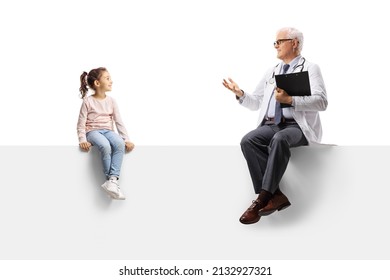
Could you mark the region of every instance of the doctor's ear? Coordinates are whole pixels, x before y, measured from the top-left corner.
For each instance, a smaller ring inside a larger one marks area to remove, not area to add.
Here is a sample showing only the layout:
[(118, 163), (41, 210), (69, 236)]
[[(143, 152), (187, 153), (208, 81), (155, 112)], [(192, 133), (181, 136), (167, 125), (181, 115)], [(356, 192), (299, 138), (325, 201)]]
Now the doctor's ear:
[(299, 45), (299, 41), (297, 39), (293, 39), (292, 42), (294, 50), (295, 49), (297, 49)]

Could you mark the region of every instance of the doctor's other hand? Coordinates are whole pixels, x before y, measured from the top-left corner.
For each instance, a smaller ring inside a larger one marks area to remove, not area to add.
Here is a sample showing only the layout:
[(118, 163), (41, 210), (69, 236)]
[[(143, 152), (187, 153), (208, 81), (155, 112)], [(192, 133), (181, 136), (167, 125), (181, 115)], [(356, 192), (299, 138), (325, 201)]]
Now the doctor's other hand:
[(235, 82), (230, 78), (228, 78), (228, 82), (226, 79), (223, 79), (223, 83), (222, 84), (228, 89), (233, 92), (236, 96), (241, 97), (243, 96), (243, 93), (239, 87), (236, 82)]
[(287, 104), (291, 105), (292, 103), (292, 97), (286, 93), (283, 89), (276, 87), (274, 92), (275, 98), (279, 103)]
[(79, 144), (79, 147), (83, 150), (87, 152), (91, 149), (89, 148), (93, 145), (89, 142), (83, 142)]

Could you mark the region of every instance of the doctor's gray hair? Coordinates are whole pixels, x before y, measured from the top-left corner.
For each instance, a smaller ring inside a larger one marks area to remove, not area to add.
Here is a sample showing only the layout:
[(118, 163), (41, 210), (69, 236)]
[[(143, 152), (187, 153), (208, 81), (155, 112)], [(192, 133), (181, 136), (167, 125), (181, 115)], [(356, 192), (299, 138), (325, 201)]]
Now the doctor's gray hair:
[(298, 29), (291, 27), (284, 27), (286, 28), (282, 28), (277, 32), (287, 32), (287, 38), (290, 39), (297, 39), (298, 43), (298, 52), (300, 53), (302, 51), (303, 45), (304, 40), (303, 33), (298, 30)]

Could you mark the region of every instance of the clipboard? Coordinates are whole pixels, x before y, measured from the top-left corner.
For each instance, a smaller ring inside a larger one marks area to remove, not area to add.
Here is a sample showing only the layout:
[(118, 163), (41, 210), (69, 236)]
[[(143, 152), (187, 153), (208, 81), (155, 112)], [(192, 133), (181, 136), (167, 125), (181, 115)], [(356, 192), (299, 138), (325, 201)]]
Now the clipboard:
[[(275, 75), (276, 86), (286, 91), (288, 95), (293, 96), (310, 96), (311, 94), (310, 83), (309, 78), (308, 71), (304, 71), (300, 72), (292, 73), (287, 74)], [(291, 107), (291, 105), (285, 104), (281, 104), (281, 107)]]

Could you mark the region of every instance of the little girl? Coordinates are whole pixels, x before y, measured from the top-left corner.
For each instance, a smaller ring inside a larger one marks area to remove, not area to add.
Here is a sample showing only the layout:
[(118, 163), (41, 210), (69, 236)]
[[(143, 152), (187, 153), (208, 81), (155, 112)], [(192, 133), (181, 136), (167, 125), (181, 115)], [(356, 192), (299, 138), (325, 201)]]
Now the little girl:
[[(80, 111), (77, 127), (80, 148), (88, 152), (91, 146), (97, 147), (100, 152), (103, 164), (103, 168), (107, 181), (101, 186), (112, 198), (124, 200), (125, 197), (119, 187), (118, 183), (123, 157), (125, 150), (129, 152), (134, 149), (134, 144), (130, 142), (126, 129), (123, 123), (115, 100), (111, 97), (106, 95), (112, 88), (112, 81), (109, 73), (105, 68), (101, 67), (102, 68), (92, 69), (89, 73), (83, 72), (80, 78), (81, 84), (80, 89), (81, 97), (83, 101)], [(94, 95), (86, 96), (89, 88), (94, 91)], [(119, 136), (114, 130), (114, 121), (118, 132)]]

